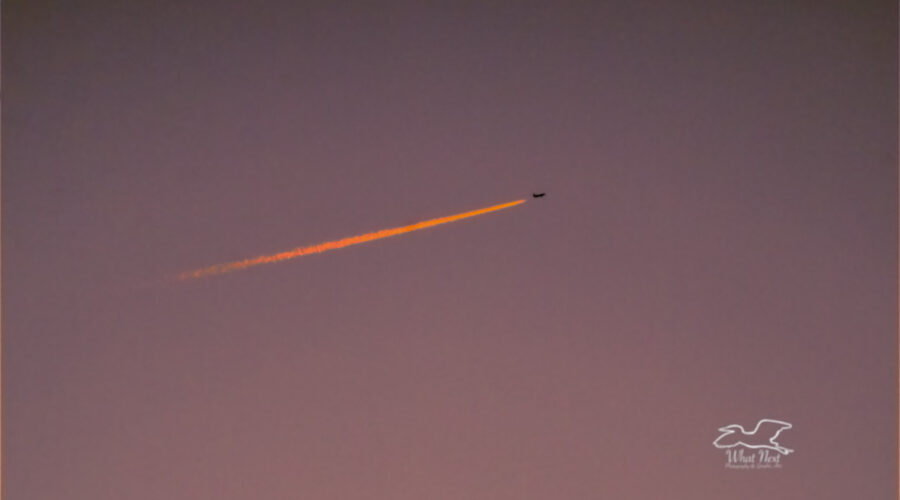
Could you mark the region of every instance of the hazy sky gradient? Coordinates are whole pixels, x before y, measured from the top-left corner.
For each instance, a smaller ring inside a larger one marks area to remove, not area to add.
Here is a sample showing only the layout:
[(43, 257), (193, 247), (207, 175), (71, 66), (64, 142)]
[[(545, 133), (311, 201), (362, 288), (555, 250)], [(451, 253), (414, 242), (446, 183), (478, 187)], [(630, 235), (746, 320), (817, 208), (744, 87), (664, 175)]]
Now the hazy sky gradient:
[[(735, 2), (361, 2), (56, 2), (19, 0), (3, 3), (3, 494), (11, 500), (230, 499), (814, 499), (891, 498), (897, 487), (897, 4), (889, 1)], [(475, 209), (528, 196), (534, 190), (548, 190), (547, 198), (493, 214), (293, 261), (187, 283), (165, 280), (178, 272)], [(730, 471), (712, 442), (726, 423), (751, 426), (762, 417), (791, 421), (780, 442), (797, 451), (776, 471)]]

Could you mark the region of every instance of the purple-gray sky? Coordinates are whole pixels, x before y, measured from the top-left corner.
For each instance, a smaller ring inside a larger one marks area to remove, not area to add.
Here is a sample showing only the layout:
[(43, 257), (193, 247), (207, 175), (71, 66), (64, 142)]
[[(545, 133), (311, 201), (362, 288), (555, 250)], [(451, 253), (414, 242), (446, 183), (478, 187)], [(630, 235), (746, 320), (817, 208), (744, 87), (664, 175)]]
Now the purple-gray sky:
[[(897, 4), (889, 1), (734, 2), (355, 2), (56, 2), (19, 0), (3, 3), (3, 492), (9, 500), (230, 499), (801, 499), (891, 498), (897, 488)], [(324, 254), (187, 283), (165, 280), (178, 272), (515, 200), (544, 189), (548, 197), (501, 212)], [(721, 426), (736, 423), (751, 427), (762, 417), (792, 422), (779, 441), (794, 450), (779, 470), (728, 470), (724, 452), (711, 446)]]

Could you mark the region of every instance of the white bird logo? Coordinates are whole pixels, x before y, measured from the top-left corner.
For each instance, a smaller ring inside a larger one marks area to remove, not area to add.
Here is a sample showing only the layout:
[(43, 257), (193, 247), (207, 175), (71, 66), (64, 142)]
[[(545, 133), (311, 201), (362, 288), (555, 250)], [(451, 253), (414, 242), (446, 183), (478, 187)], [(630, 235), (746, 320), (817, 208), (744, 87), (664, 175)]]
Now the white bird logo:
[(776, 439), (782, 431), (792, 428), (791, 423), (770, 419), (761, 419), (751, 432), (747, 432), (741, 425), (733, 424), (718, 429), (722, 434), (712, 443), (718, 449), (733, 448), (740, 445), (754, 449), (764, 448), (773, 450), (784, 455), (790, 454), (794, 451), (779, 444)]

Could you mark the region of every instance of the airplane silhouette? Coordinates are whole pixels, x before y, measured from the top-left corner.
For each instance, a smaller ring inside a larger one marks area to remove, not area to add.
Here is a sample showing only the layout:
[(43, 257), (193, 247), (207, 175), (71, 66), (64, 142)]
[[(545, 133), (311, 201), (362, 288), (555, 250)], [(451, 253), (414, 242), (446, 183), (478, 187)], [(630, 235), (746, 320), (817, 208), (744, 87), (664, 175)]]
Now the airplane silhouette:
[(762, 419), (757, 424), (755, 428), (748, 433), (741, 425), (733, 424), (718, 429), (722, 434), (713, 443), (718, 449), (731, 448), (742, 445), (748, 448), (764, 448), (773, 450), (785, 455), (794, 451), (779, 444), (776, 439), (781, 432), (792, 427), (791, 423), (769, 419)]
[(542, 193), (534, 193), (532, 194), (533, 198), (538, 198), (543, 197), (547, 194), (544, 192), (540, 192)]

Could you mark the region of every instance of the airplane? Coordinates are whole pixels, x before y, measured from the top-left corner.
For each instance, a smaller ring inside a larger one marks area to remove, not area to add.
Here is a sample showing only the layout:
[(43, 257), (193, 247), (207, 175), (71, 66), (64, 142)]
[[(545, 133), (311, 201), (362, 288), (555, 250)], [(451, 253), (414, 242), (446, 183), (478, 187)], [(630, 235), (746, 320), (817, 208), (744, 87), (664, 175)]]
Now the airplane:
[(537, 198), (544, 197), (546, 194), (546, 192), (543, 192), (539, 193), (534, 193), (532, 194), (533, 198)]

